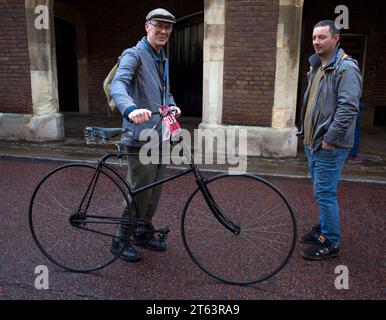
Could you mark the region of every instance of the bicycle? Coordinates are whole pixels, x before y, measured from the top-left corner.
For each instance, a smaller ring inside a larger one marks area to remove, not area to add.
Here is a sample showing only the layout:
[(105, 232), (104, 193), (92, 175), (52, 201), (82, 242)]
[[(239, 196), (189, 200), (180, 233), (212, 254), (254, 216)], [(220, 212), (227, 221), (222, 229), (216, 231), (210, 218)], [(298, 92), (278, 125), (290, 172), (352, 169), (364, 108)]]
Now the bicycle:
[[(297, 233), (296, 222), (293, 210), (287, 199), (272, 183), (256, 175), (246, 174), (231, 175), (224, 173), (206, 180), (191, 155), (188, 168), (152, 184), (133, 190), (124, 176), (115, 165), (130, 154), (120, 151), (120, 143), (116, 143), (118, 151), (103, 155), (95, 165), (76, 163), (63, 165), (48, 173), (38, 184), (32, 195), (29, 210), (29, 224), (33, 238), (41, 252), (52, 262), (60, 267), (73, 272), (92, 272), (108, 266), (118, 258), (120, 254), (111, 254), (110, 249), (112, 239), (116, 237), (117, 226), (122, 225), (131, 227), (133, 240), (144, 241), (150, 237), (157, 236), (160, 240), (165, 240), (169, 231), (167, 227), (156, 230), (150, 222), (139, 218), (135, 200), (138, 193), (168, 182), (193, 172), (197, 187), (185, 203), (180, 225), (183, 244), (192, 261), (209, 276), (228, 284), (248, 285), (267, 280), (284, 268), (294, 251)], [(113, 138), (122, 137), (126, 133), (124, 129), (88, 127), (85, 131), (85, 136), (88, 143), (115, 143)], [(134, 203), (136, 218), (121, 218), (123, 208), (130, 200)], [(160, 122), (165, 115), (160, 112)], [(122, 239), (127, 242), (131, 239)]]

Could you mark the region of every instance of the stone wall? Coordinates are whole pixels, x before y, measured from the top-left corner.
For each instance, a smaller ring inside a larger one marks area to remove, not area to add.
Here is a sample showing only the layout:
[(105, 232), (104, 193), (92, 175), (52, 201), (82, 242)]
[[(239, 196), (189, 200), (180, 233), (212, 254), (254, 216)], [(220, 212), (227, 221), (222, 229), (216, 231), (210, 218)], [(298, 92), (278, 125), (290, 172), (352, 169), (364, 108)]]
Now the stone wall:
[(262, 0), (250, 1), (226, 0), (225, 33), (224, 83), (223, 123), (267, 127), (271, 126), (275, 79), (276, 61), (276, 35), (279, 12), (279, 1)]
[(32, 113), (31, 81), (30, 76), (30, 64), (27, 39), (26, 14), (24, 0), (15, 0), (11, 1), (0, 1), (0, 113), (4, 112), (21, 113)]

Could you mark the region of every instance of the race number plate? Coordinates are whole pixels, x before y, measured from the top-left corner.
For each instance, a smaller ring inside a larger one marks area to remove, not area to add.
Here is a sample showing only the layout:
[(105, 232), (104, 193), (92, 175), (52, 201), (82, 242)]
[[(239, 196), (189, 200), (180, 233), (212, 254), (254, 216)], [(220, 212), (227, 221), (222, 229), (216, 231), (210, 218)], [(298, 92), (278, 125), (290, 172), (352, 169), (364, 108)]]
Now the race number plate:
[(176, 136), (181, 133), (182, 130), (180, 125), (176, 119), (174, 115), (170, 110), (169, 112), (169, 107), (165, 106), (164, 106), (160, 108), (161, 113), (163, 117), (163, 121), (166, 126), (168, 129), (172, 137)]

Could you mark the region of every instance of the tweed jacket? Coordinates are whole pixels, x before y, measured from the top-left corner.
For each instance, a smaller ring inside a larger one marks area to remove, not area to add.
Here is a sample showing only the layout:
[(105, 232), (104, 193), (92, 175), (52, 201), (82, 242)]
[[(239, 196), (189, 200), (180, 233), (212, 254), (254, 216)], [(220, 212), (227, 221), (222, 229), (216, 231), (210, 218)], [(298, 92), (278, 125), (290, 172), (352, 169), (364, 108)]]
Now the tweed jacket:
[[(147, 109), (151, 111), (158, 111), (159, 107), (163, 105), (163, 81), (160, 76), (151, 54), (146, 46), (146, 41), (143, 39), (138, 42), (136, 46), (125, 50), (121, 55), (118, 69), (110, 87), (110, 92), (119, 111), (124, 115), (127, 108), (132, 107), (140, 109)], [(141, 147), (145, 142), (139, 140), (142, 130), (154, 127), (155, 124), (159, 123), (155, 129), (161, 138), (162, 132), (162, 123), (159, 115), (153, 115), (151, 119), (145, 123), (140, 125), (131, 123), (127, 119), (123, 118), (123, 128), (128, 128), (129, 130), (125, 140), (125, 144), (132, 147)], [(166, 105), (171, 106), (176, 105), (173, 97), (170, 93), (169, 77), (167, 77), (166, 86)], [(167, 67), (167, 58), (164, 56), (163, 61)]]

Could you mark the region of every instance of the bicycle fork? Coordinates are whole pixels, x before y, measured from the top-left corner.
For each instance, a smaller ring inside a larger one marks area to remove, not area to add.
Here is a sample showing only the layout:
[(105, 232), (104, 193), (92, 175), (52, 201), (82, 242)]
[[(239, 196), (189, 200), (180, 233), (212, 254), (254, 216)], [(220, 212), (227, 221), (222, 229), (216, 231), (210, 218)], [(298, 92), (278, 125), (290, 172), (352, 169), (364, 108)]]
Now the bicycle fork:
[(211, 211), (217, 220), (226, 228), (234, 234), (239, 235), (241, 230), (240, 227), (231, 221), (231, 220), (224, 216), (221, 210), (216, 203), (206, 185), (205, 180), (201, 174), (200, 171), (194, 162), (194, 158), (192, 154), (187, 146), (185, 142), (182, 137), (179, 142), (183, 144), (183, 148), (185, 155), (187, 158), (193, 171), (196, 178), (196, 182), (204, 197)]
[(223, 226), (234, 234), (236, 235), (240, 234), (241, 228), (236, 224), (231, 221), (231, 220), (224, 216), (221, 210), (213, 198), (204, 181), (202, 177), (200, 176), (198, 177), (197, 177), (196, 181), (210, 209), (215, 217)]

